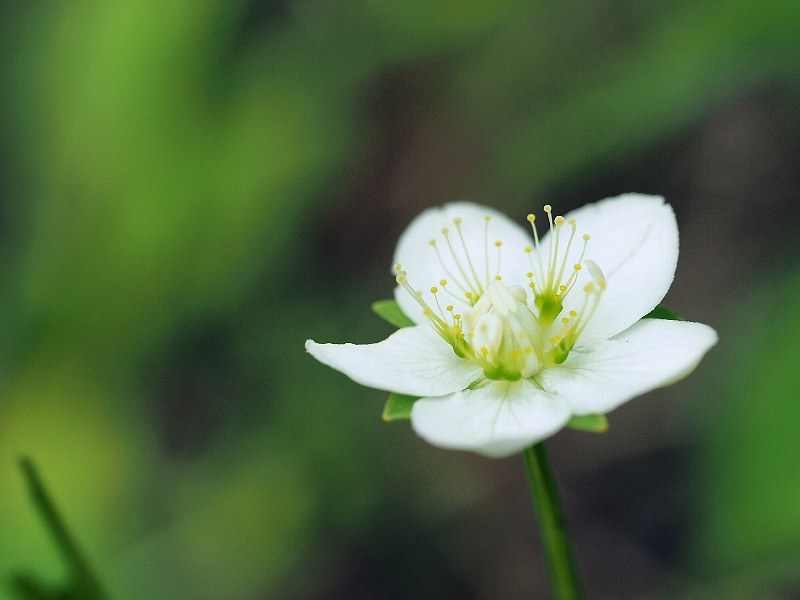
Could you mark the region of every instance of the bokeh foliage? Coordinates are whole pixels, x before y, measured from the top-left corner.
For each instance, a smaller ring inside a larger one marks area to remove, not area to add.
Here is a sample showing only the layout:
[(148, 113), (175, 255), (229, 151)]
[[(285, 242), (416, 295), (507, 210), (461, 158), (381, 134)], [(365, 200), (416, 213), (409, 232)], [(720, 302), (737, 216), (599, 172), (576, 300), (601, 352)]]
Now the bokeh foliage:
[[(160, 3), (75, 1), (7, 2), (0, 10), (0, 232), (0, 329), (2, 336), (0, 426), (0, 577), (23, 570), (57, 582), (65, 571), (28, 502), (16, 465), (19, 454), (32, 455), (113, 598), (319, 597), (340, 584), (331, 572), (366, 535), (387, 535), (401, 548), (379, 550), (380, 575), (403, 597), (441, 597), (441, 584), (467, 598), (464, 568), (437, 543), (427, 551), (448, 566), (435, 578), (411, 567), (422, 524), (441, 523), (481, 496), (461, 457), (422, 449), (400, 426), (380, 424), (383, 395), (360, 389), (309, 360), (302, 351), (303, 339), (372, 341), (389, 330), (368, 312), (371, 301), (388, 295), (392, 279), (326, 262), (325, 234), (379, 146), (372, 97), (386, 79), (400, 72), (425, 94), (415, 109), (432, 124), (420, 159), (437, 169), (459, 163), (441, 198), (434, 189), (413, 202), (436, 203), (461, 194), (488, 201), (498, 197), (509, 212), (539, 203), (554, 190), (586, 189), (637, 156), (685, 135), (717, 105), (747, 87), (776, 84), (800, 100), (800, 23), (790, 2), (648, 2), (587, 0), (566, 5), (508, 0), (493, 3), (165, 1)], [(722, 337), (735, 378), (720, 379), (714, 387), (722, 420), (710, 419), (698, 442), (712, 449), (696, 477), (710, 486), (698, 502), (707, 508), (692, 549), (722, 587), (744, 565), (763, 565), (752, 593), (790, 579), (800, 544), (793, 490), (800, 486), (796, 426), (800, 417), (792, 366), (796, 351), (776, 352), (775, 339), (798, 328), (777, 302), (746, 330), (729, 324)], [(764, 294), (793, 295), (794, 272), (771, 275)], [(674, 580), (697, 581), (688, 566)], [(769, 312), (775, 332), (759, 327)], [(357, 202), (378, 205), (385, 199), (370, 196)]]

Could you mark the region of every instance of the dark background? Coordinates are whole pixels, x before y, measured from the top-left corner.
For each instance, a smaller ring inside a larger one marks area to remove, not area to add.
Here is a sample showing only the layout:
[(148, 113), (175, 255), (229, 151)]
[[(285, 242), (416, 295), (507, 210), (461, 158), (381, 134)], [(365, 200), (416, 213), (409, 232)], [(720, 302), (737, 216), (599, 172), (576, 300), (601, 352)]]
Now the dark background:
[(392, 293), (391, 256), (398, 234), (421, 208), (459, 198), (490, 204), (520, 220), (547, 202), (563, 213), (588, 201), (628, 191), (663, 194), (676, 209), (682, 238), (677, 278), (665, 302), (687, 318), (713, 325), (721, 341), (691, 378), (615, 410), (606, 435), (564, 431), (548, 443), (590, 598), (800, 598), (800, 423), (798, 230), (800, 187), (800, 10), (796, 2), (725, 0), (650, 2), (624, 0), (455, 2), (164, 0), (160, 2), (14, 1), (0, 6), (0, 598), (9, 593), (11, 572), (29, 572), (54, 585), (64, 580), (64, 567), (27, 497), (16, 458), (31, 455), (108, 591), (117, 599), (546, 599), (546, 578), (519, 459), (496, 460), (429, 447), (404, 424), (380, 422), (384, 393), (362, 388), (304, 354), (304, 340), (372, 342), (391, 331), (368, 308)]

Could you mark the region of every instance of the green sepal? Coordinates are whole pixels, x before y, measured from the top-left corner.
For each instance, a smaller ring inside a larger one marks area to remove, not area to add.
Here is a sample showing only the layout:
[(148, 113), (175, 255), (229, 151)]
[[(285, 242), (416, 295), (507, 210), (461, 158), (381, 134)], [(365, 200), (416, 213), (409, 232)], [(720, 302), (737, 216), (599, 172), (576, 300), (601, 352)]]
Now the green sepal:
[(392, 325), (399, 328), (414, 326), (414, 322), (406, 316), (395, 300), (381, 300), (373, 303), (372, 308), (374, 313)]
[(578, 430), (599, 433), (603, 433), (607, 431), (609, 427), (609, 424), (605, 415), (603, 414), (591, 414), (587, 415), (575, 415), (567, 422), (566, 427)]
[(681, 321), (685, 321), (685, 319), (679, 315), (672, 309), (664, 305), (659, 304), (649, 313), (642, 318), (649, 318)]
[(384, 407), (382, 418), (385, 422), (390, 422), (400, 420), (409, 420), (413, 404), (420, 398), (403, 394), (391, 393)]

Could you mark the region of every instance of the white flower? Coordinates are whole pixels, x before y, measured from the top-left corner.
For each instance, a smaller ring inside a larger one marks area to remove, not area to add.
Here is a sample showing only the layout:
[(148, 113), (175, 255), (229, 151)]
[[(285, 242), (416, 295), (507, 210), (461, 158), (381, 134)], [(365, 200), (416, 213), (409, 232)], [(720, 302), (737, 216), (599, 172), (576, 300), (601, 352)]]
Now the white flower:
[(709, 326), (690, 322), (641, 318), (659, 304), (673, 280), (678, 254), (678, 233), (674, 212), (660, 197), (629, 194), (585, 206), (565, 216), (553, 216), (550, 206), (544, 206), (549, 231), (539, 239), (533, 215), (527, 215), (531, 233), (496, 211), (473, 203), (460, 202), (426, 210), (413, 221), (400, 238), (395, 255), (396, 301), (416, 326), (400, 329), (380, 343), (367, 345), (306, 343), (307, 350), (318, 360), (341, 371), (358, 383), (384, 390), (420, 397), (411, 410), (412, 427), (422, 438), (440, 447), (469, 450), (493, 457), (508, 456), (546, 438), (563, 427), (573, 415), (604, 414), (635, 396), (685, 377), (718, 339)]

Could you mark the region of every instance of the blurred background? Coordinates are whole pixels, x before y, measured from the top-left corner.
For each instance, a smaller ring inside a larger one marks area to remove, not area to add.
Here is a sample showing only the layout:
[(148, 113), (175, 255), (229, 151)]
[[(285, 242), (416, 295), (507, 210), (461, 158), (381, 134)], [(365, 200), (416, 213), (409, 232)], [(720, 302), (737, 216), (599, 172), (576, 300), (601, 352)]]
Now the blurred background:
[(397, 235), (421, 208), (460, 198), (483, 202), (519, 218), (549, 202), (561, 213), (587, 202), (629, 191), (664, 194), (676, 209), (683, 239), (677, 279), (665, 302), (685, 317), (714, 325), (722, 341), (691, 378), (617, 409), (604, 436), (565, 430), (548, 443), (589, 598), (800, 598), (800, 313), (792, 312), (800, 292), (800, 10), (796, 2), (727, 0), (648, 2), (629, 0), (422, 2), (285, 0), (11, 1), (0, 6), (0, 598), (13, 598), (12, 574), (28, 574), (57, 589), (70, 576), (29, 500), (17, 461), (30, 455), (109, 594), (115, 599), (444, 599), (547, 598), (547, 581), (519, 458), (498, 461), (427, 446), (403, 423), (381, 423), (385, 394), (358, 386), (304, 354), (304, 340), (376, 342), (392, 330), (369, 311), (371, 302), (392, 295), (391, 256)]

